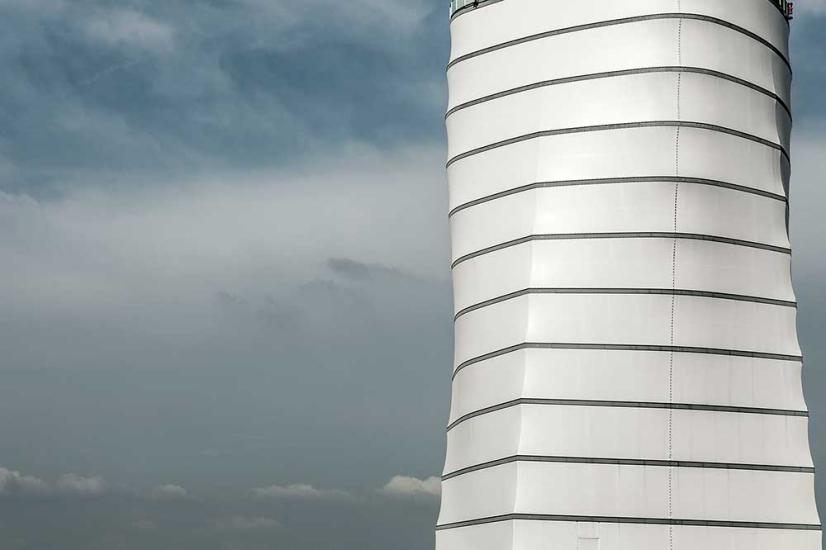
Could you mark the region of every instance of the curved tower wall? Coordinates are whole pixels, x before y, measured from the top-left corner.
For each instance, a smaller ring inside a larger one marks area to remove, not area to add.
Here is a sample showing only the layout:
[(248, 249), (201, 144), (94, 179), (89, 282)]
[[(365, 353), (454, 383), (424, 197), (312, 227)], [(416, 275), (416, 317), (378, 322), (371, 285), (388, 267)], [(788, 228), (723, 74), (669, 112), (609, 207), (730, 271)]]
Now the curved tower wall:
[(492, 0), (457, 12), (451, 23), (453, 46), (449, 68), (448, 165), (456, 322), (453, 390), (437, 550), (815, 550), (821, 548), (797, 336), (787, 226), (791, 71), (788, 59), (788, 22), (770, 0)]

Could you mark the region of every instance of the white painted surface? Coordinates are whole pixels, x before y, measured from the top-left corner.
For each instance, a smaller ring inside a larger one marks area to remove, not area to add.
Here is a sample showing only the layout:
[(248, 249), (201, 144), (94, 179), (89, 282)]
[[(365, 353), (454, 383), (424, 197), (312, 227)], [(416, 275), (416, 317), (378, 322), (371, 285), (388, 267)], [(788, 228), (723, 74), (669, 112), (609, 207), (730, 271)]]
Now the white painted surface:
[[(663, 127), (591, 132), (538, 138), (499, 148), (455, 162), (448, 167), (451, 209), (481, 198), (540, 182), (557, 182), (611, 178), (675, 176), (675, 128)], [(747, 187), (783, 196), (789, 173), (788, 163), (779, 151), (764, 145), (729, 135), (701, 129), (683, 128), (680, 133), (680, 176), (686, 178), (703, 178)]]
[(451, 24), (453, 43), (451, 59), (501, 43), (535, 34), (605, 21), (656, 14), (681, 12), (719, 18), (744, 28), (760, 36), (788, 55), (787, 25), (776, 9), (767, 2), (761, 4), (752, 0), (659, 0), (636, 0), (632, 2), (621, 2), (598, 0), (581, 0), (575, 3), (568, 3), (561, 0), (517, 0), (511, 5), (491, 5), (468, 16), (457, 17)]
[[(444, 500), (439, 521), (447, 523), (511, 513), (550, 514), (585, 516), (657, 518), (668, 516), (669, 468), (654, 466), (619, 466), (615, 465), (518, 463), (500, 466), (448, 480), (443, 483)], [(813, 474), (764, 472), (699, 468), (674, 468), (671, 488), (674, 516), (683, 519), (709, 519), (751, 522), (818, 522), (814, 504)]]
[[(672, 357), (666, 352), (539, 349), (531, 349), (500, 356), (461, 371), (454, 380), (450, 423), (473, 412), (521, 398), (540, 398), (551, 396), (558, 399), (668, 403), (671, 396), (674, 403), (688, 403), (772, 409), (805, 410), (800, 377), (801, 362), (716, 355), (677, 353)], [(669, 364), (673, 361), (673, 397), (669, 393)], [(804, 450), (808, 444), (804, 436), (802, 442)]]
[(663, 346), (667, 345), (736, 350), (787, 355), (800, 355), (795, 326), (795, 309), (787, 307), (692, 296), (675, 296), (674, 335), (673, 343), (670, 337), (672, 297), (663, 295), (547, 294), (525, 296), (492, 305), (463, 315), (455, 323), (455, 362), (457, 366), (483, 355), (523, 343), (587, 344)]
[(789, 111), (788, 24), (768, 0), (580, 0), (503, 0), (466, 11), (453, 19), (448, 127), (450, 200), (456, 323), (455, 372), (440, 521), (435, 544), (439, 550), (770, 550), (814, 550), (820, 547), (795, 318), (787, 226)]
[[(784, 531), (761, 529), (734, 529), (676, 526), (670, 536), (668, 526), (629, 525), (625, 524), (595, 523), (601, 542), (601, 549), (621, 550), (660, 549), (669, 548), (669, 538), (673, 539), (674, 548), (684, 548), (738, 550), (811, 550), (820, 548), (820, 531)], [(483, 525), (473, 528), (438, 531), (436, 535), (436, 547), (454, 550), (499, 550), (506, 548), (525, 550), (536, 550), (577, 549), (578, 531), (582, 523), (559, 522), (508, 521)]]
[[(611, 239), (536, 241), (504, 249), (468, 260), (456, 266), (453, 271), (455, 308), (457, 312), (470, 306), (527, 288), (671, 288), (673, 239)], [(705, 241), (679, 240), (677, 244), (677, 259), (674, 271), (676, 288), (747, 295), (791, 301), (795, 299), (790, 282), (790, 256), (770, 251)]]
[[(489, 247), (531, 235), (555, 234), (647, 232), (674, 232), (673, 206), (675, 194), (675, 183), (635, 183), (546, 188), (516, 194), (490, 201), (458, 212), (451, 217), (451, 230), (454, 237), (453, 260)], [(785, 203), (756, 195), (704, 185), (682, 184), (677, 198), (680, 215), (676, 232), (722, 237), (786, 248), (790, 245), (785, 230)]]
[[(559, 457), (668, 460), (668, 410), (647, 409), (543, 405), (520, 405), (461, 422), (449, 432), (445, 472), (449, 473), (488, 462), (518, 455)], [(707, 411), (680, 411), (674, 411), (672, 431), (680, 430), (683, 435), (673, 445), (672, 460), (720, 463), (811, 467), (812, 463), (808, 451), (806, 418)]]

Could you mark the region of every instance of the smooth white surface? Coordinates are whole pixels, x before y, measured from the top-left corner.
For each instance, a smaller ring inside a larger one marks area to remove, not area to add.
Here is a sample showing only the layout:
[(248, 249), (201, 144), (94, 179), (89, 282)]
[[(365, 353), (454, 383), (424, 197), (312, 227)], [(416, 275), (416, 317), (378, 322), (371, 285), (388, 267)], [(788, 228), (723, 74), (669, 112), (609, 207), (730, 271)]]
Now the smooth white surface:
[[(675, 232), (673, 210), (676, 183), (637, 183), (556, 187), (539, 189), (502, 197), (458, 212), (451, 217), (451, 232), (454, 237), (453, 260), (485, 248), (534, 234), (620, 233), (631, 232)], [(786, 204), (777, 200), (739, 191), (703, 185), (682, 184), (677, 198), (680, 215), (676, 222), (676, 232), (722, 237), (787, 248), (789, 243), (785, 228)]]
[[(673, 402), (773, 409), (805, 410), (800, 374), (801, 364), (797, 362), (745, 357), (680, 353), (671, 356), (665, 352), (584, 350), (532, 349), (519, 351), (491, 359), (460, 372), (454, 381), (450, 423), (469, 413), (521, 398), (542, 398), (666, 403), (672, 398)], [(673, 361), (673, 396), (669, 392), (669, 365)]]
[[(675, 176), (675, 153), (676, 129), (664, 127), (613, 130), (543, 137), (502, 147), (459, 160), (448, 167), (450, 209), (478, 199), (534, 183), (609, 178)], [(788, 185), (789, 164), (779, 151), (761, 144), (730, 135), (693, 128), (682, 128), (680, 132), (679, 176), (689, 178), (704, 178), (752, 188), (785, 196), (784, 185)]]
[[(457, 312), (470, 306), (517, 291), (529, 288), (672, 288), (672, 255), (674, 251), (674, 240), (666, 238), (646, 238), (642, 239), (603, 239), (536, 241), (522, 244), (473, 258), (459, 264), (453, 270), (455, 308)], [(794, 301), (791, 283), (789, 255), (760, 249), (734, 246), (724, 243), (681, 239), (676, 242), (676, 264), (673, 271), (675, 288), (735, 294)]]
[(583, 0), (573, 3), (556, 0), (513, 0), (511, 4), (491, 5), (482, 10), (456, 18), (451, 24), (452, 46), (451, 59), (498, 44), (530, 35), (597, 22), (662, 13), (686, 13), (704, 15), (725, 20), (744, 28), (762, 37), (788, 56), (788, 26), (779, 11), (767, 1), (741, 0), (638, 0), (631, 2), (618, 2), (599, 0)]
[(447, 126), (451, 136), (448, 158), (507, 139), (536, 132), (601, 125), (677, 120), (677, 104), (673, 96), (677, 78), (681, 78), (680, 120), (716, 125), (746, 133), (787, 147), (791, 122), (787, 112), (771, 97), (737, 83), (702, 74), (669, 72), (632, 75), (576, 82), (539, 88), (489, 101), (459, 110), (447, 117)]
[[(649, 519), (818, 524), (811, 472), (772, 471), (771, 467), (811, 468), (800, 364), (793, 304), (755, 303), (753, 298), (793, 302), (786, 206), (790, 167), (786, 156), (791, 124), (788, 112), (791, 73), (786, 61), (789, 26), (768, 0), (504, 0), (465, 12), (453, 20), (447, 121), (452, 248), (456, 322), (455, 374), (444, 472), (448, 474), (517, 455), (556, 457), (556, 462), (515, 462), (459, 474), (444, 482), (440, 524), (511, 514), (545, 514)], [(603, 550), (819, 550), (821, 532), (774, 528), (542, 521), (502, 521), (437, 531), (438, 550), (572, 550), (597, 546)], [(498, 350), (526, 344), (644, 345), (658, 350), (520, 349), (495, 356)], [(579, 463), (580, 459), (678, 461), (729, 467), (677, 467)], [(530, 241), (492, 250), (503, 243), (543, 235), (592, 234), (586, 238)], [(650, 408), (647, 403), (774, 410), (713, 410)], [(514, 404), (496, 411), (481, 411), (521, 399), (576, 400), (581, 403)], [(740, 244), (670, 237), (674, 232), (737, 240)], [(658, 14), (669, 17), (600, 25), (608, 21)], [(667, 351), (673, 347), (707, 348), (710, 353)], [(598, 233), (624, 233), (629, 238), (593, 238)], [(756, 357), (728, 355), (726, 350), (772, 355)], [(673, 289), (717, 295), (675, 295)], [(710, 16), (731, 24), (696, 19), (690, 15)], [(673, 127), (674, 121), (706, 127)], [(659, 294), (632, 293), (627, 290), (657, 290)]]
[[(654, 466), (627, 466), (584, 464), (544, 464), (523, 462), (495, 467), (448, 480), (442, 484), (447, 506), (443, 504), (439, 520), (441, 524), (512, 513), (652, 518), (669, 517), (668, 482), (669, 468)], [(671, 489), (673, 497), (673, 517), (683, 519), (704, 519), (716, 521), (780, 522), (787, 523), (818, 523), (814, 502), (813, 474), (799, 473), (691, 468), (674, 468)]]
[[(549, 405), (519, 405), (466, 420), (448, 432), (448, 446), (445, 473), (516, 455), (629, 459), (668, 460), (668, 410), (630, 408)], [(673, 442), (672, 460), (724, 463), (811, 467), (812, 463), (808, 450), (806, 418), (711, 411), (675, 410), (673, 414), (673, 431), (683, 434)]]
[(690, 296), (675, 296), (674, 338), (672, 343), (670, 335), (672, 308), (672, 297), (664, 295), (545, 294), (519, 297), (468, 313), (457, 319), (455, 325), (455, 366), (477, 357), (522, 343), (559, 343), (620, 345), (627, 344), (652, 346), (667, 345), (734, 350), (795, 356), (801, 354), (796, 335), (795, 309), (781, 306)]
[(621, 550), (660, 549), (669, 548), (669, 539), (673, 538), (674, 548), (696, 548), (706, 550), (816, 550), (820, 548), (820, 531), (793, 531), (758, 529), (731, 529), (679, 526), (675, 526), (670, 534), (668, 526), (597, 523), (507, 521), (469, 528), (441, 531), (436, 532), (436, 547), (440, 549), (461, 550), (500, 550), (504, 548), (516, 550), (577, 550), (578, 538), (582, 535), (597, 536), (601, 542), (600, 549)]
[[(461, 61), (450, 67), (447, 74), (450, 90), (449, 109), (478, 98), (542, 81), (613, 71), (666, 66), (699, 67), (727, 74), (754, 84), (775, 93), (789, 103), (791, 71), (778, 55), (763, 44), (739, 32), (708, 22), (685, 19), (667, 19), (638, 22), (573, 32), (525, 42)], [(678, 33), (682, 35), (682, 47), (679, 53), (676, 45)], [(467, 14), (464, 18), (471, 19), (475, 14)], [(599, 47), (610, 43), (610, 48)]]

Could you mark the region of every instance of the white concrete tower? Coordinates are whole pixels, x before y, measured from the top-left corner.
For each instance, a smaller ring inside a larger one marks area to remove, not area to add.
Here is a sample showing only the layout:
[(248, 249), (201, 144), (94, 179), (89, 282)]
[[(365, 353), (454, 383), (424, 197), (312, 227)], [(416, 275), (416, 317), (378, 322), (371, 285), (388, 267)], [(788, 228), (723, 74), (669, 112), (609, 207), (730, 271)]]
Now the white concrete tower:
[(802, 356), (797, 341), (787, 225), (790, 115), (789, 25), (780, 0), (455, 0), (451, 21), (450, 102), (447, 116), (456, 339), (452, 403), (437, 550), (820, 550), (821, 540), (801, 379)]

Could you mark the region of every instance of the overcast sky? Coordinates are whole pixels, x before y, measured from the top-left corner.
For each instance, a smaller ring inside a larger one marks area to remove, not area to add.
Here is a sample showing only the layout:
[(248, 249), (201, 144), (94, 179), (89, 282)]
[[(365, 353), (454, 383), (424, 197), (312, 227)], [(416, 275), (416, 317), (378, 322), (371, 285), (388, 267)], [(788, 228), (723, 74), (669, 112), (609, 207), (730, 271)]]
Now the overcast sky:
[[(443, 117), (446, 95), (444, 72), (449, 46), (446, 0), (0, 0), (0, 426), (0, 546), (5, 550), (420, 550), (432, 548), (448, 406), (452, 334)], [(826, 472), (826, 186), (826, 1), (801, 0), (793, 27), (795, 125), (792, 215), (795, 278), (816, 464)], [(818, 478), (821, 507), (826, 503), (826, 474)]]

